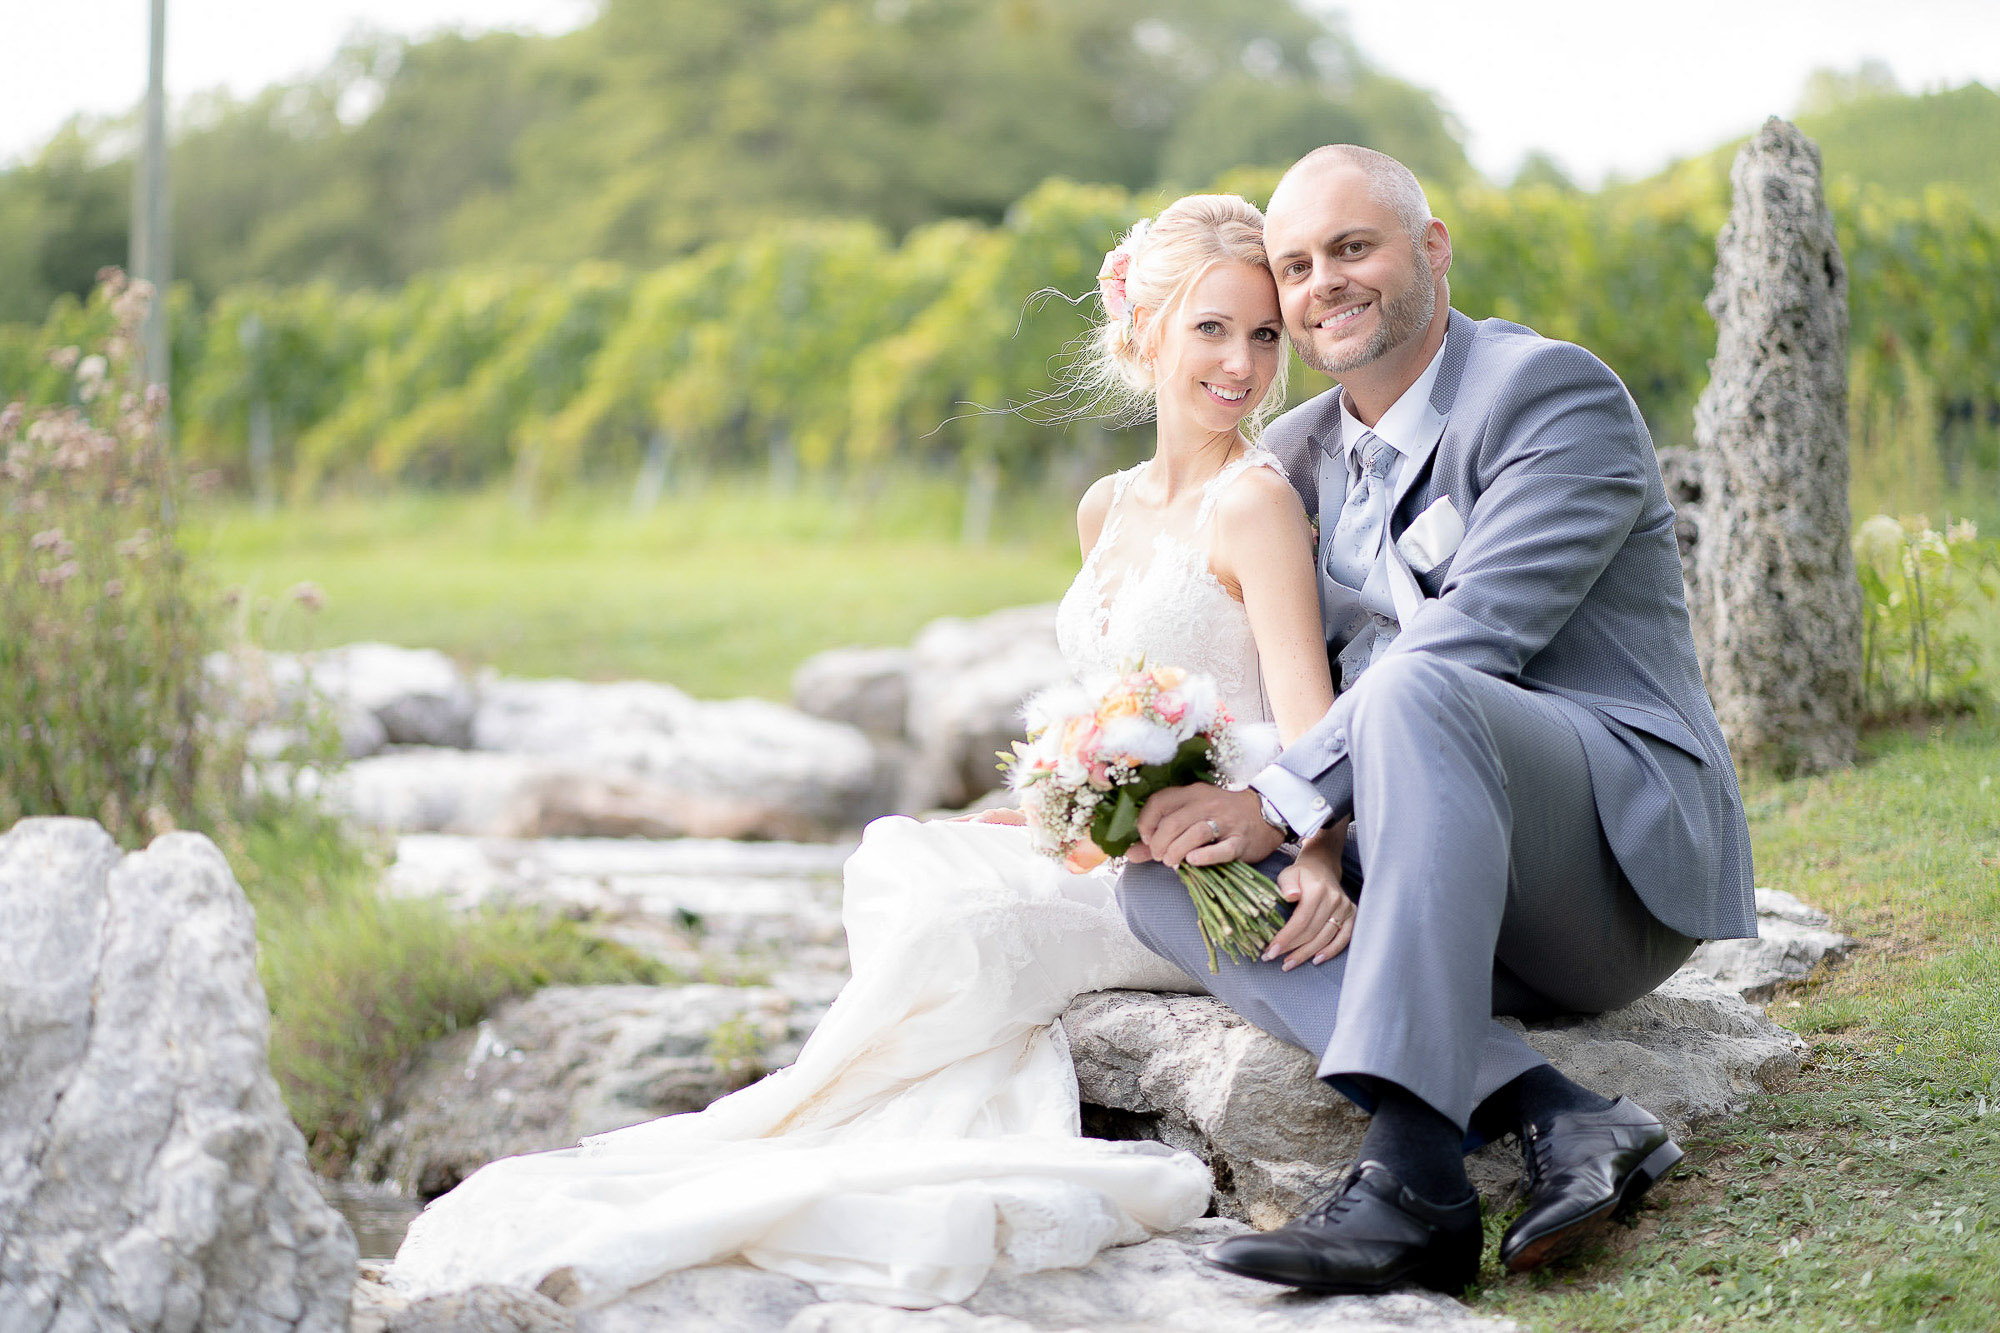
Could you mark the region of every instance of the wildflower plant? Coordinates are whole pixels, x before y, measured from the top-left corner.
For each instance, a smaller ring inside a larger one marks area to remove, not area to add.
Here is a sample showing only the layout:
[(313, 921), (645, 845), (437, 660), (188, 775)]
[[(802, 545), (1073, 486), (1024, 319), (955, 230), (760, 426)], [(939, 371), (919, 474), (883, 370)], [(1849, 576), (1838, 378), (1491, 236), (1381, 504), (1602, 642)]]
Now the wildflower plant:
[(138, 332), (154, 294), (148, 285), (107, 268), (91, 300), (92, 325), (108, 330), (98, 346), (53, 348), (47, 362), (70, 379), (67, 401), (34, 408), (15, 400), (0, 408), (0, 827), (28, 814), (94, 817), (123, 842), (197, 822), (204, 776), (203, 661), (211, 633), (205, 594), (176, 535), (177, 488), (165, 437), (166, 391), (142, 381)]
[(1977, 643), (1963, 628), (1962, 612), (1975, 606), (1990, 605), (2000, 584), (2000, 558), (1992, 541), (1981, 541), (1971, 520), (1950, 521), (1941, 532), (1922, 514), (1902, 520), (1880, 513), (1860, 523), (1853, 540), (1857, 573), (1864, 595), (1863, 652), (1864, 713), (1877, 719), (1966, 711), (1986, 700)]

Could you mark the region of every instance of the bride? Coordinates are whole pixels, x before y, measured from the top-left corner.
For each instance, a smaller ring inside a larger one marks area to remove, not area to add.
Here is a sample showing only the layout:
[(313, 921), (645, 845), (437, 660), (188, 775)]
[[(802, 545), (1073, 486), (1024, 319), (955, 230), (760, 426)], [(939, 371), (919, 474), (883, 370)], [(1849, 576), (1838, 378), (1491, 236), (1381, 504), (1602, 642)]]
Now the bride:
[[(1155, 1144), (1082, 1139), (1075, 1077), (1059, 1016), (1077, 994), (1104, 988), (1191, 990), (1200, 985), (1138, 944), (1115, 904), (1111, 869), (1075, 875), (1031, 852), (1018, 812), (1000, 811), (969, 821), (877, 820), (845, 868), (844, 914), (853, 975), (793, 1065), (706, 1108), (585, 1140), (578, 1148), (508, 1158), (481, 1169), (417, 1218), (388, 1276), (410, 1295), (492, 1282), (535, 1287), (571, 1306), (597, 1306), (675, 1269), (742, 1261), (809, 1282), (825, 1297), (920, 1307), (965, 1300), (997, 1263), (1022, 1271), (1085, 1265), (1100, 1249), (1181, 1227), (1207, 1211), (1212, 1179), (1200, 1160)], [(1083, 567), (1060, 604), (1058, 642), (1077, 675), (1116, 669), (1138, 658), (1211, 674), (1234, 716), (1288, 740), (1324, 715), (1332, 700), (1308, 524), (1298, 499), (1255, 436), (1277, 400), (1287, 351), (1257, 209), (1233, 195), (1184, 197), (1109, 254), (1100, 283), (1106, 312), (1087, 369), (1094, 386), (1151, 408), (1158, 434), (1150, 460), (1092, 485), (1078, 511)], [(1337, 902), (1339, 921), (1305, 911), (1274, 943), (1292, 965), (1332, 956), (1345, 942), (1334, 829), (1280, 879), (1286, 898)]]

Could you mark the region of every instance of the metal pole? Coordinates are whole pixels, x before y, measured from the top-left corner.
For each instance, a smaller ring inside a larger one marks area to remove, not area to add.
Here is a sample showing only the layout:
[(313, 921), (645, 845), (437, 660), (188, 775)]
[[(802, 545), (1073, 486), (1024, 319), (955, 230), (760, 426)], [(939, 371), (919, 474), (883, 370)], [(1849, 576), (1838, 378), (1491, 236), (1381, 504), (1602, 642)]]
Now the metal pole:
[(147, 383), (168, 384), (170, 363), (166, 296), (171, 277), (171, 262), (164, 75), (166, 0), (151, 0), (151, 33), (149, 79), (144, 112), (144, 134), (140, 169), (135, 177), (134, 205), (131, 232), (131, 272), (153, 286), (155, 297), (143, 329), (142, 354)]

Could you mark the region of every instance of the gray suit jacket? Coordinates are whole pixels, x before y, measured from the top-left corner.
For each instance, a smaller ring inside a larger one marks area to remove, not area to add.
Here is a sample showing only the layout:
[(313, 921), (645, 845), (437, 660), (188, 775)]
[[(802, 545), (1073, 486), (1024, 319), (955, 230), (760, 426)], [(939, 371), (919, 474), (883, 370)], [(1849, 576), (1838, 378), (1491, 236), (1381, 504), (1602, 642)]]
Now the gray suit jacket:
[[(1733, 766), (1701, 677), (1690, 627), (1670, 505), (1644, 420), (1616, 374), (1586, 351), (1497, 318), (1477, 323), (1454, 309), (1431, 402), (1447, 421), (1428, 452), (1405, 460), (1389, 526), (1395, 537), (1439, 497), (1447, 497), (1464, 523), (1464, 536), (1452, 555), (1416, 577), (1426, 600), (1404, 623), (1389, 652), (1429, 652), (1550, 696), (1571, 716), (1583, 740), (1600, 821), (1618, 861), (1646, 905), (1665, 926), (1697, 938), (1745, 938), (1756, 933), (1749, 838)], [(1338, 387), (1284, 414), (1264, 434), (1311, 513), (1337, 514), (1346, 496)], [(1339, 816), (1353, 806), (1346, 737), (1353, 696), (1343, 693), (1325, 718), (1285, 750), (1277, 763), (1317, 787)], [(1326, 576), (1322, 550), (1322, 599), (1353, 596)]]

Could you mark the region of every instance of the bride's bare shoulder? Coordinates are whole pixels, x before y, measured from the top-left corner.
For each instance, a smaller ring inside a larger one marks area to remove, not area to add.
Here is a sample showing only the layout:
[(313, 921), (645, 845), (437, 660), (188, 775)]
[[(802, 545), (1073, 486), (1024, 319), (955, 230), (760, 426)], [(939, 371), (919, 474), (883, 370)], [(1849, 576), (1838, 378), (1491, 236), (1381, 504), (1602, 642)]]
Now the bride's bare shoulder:
[(1078, 533), (1082, 549), (1086, 554), (1094, 547), (1114, 502), (1117, 473), (1101, 477), (1089, 487), (1080, 501), (1077, 514)]
[(1277, 520), (1304, 522), (1305, 513), (1301, 498), (1282, 472), (1271, 466), (1248, 466), (1225, 486), (1215, 498), (1216, 519), (1227, 528), (1244, 529)]

